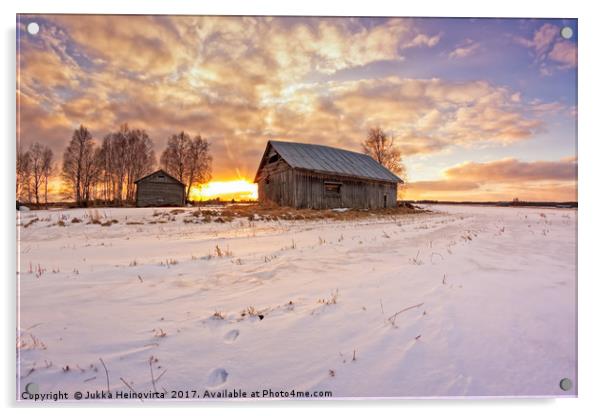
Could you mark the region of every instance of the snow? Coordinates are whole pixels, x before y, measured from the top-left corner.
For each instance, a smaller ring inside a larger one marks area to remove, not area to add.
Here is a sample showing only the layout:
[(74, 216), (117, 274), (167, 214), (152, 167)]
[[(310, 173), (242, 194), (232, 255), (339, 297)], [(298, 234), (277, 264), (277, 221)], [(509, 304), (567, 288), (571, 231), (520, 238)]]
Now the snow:
[[(106, 376), (100, 358), (107, 366), (111, 391), (197, 390), (217, 393), (225, 390), (330, 391), (334, 397), (549, 396), (576, 395), (576, 210), (434, 205), (431, 213), (341, 221), (249, 221), (246, 217), (225, 223), (184, 223), (192, 207), (170, 215), (170, 209), (111, 208), (98, 210), (102, 221), (118, 220), (109, 226), (87, 224), (93, 211), (81, 209), (19, 213), (19, 262), (18, 392), (31, 382), (38, 383), (40, 392), (108, 390)], [(559, 388), (561, 378), (572, 378), (574, 387), (566, 393)]]

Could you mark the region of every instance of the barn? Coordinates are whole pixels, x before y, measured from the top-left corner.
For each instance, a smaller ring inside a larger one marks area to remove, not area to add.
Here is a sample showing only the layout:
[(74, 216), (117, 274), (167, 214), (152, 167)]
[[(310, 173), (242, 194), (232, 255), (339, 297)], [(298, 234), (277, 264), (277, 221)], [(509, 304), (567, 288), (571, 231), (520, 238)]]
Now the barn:
[(163, 170), (158, 170), (150, 174), (141, 178), (136, 181), (136, 207), (161, 206), (181, 206), (185, 205), (185, 190), (186, 186), (180, 181)]
[(403, 181), (368, 155), (321, 145), (276, 141), (268, 141), (254, 181), (258, 186), (258, 198), (260, 203), (270, 202), (282, 206), (317, 209), (338, 208), (357, 208), (361, 209), (390, 208), (397, 206), (397, 185)]

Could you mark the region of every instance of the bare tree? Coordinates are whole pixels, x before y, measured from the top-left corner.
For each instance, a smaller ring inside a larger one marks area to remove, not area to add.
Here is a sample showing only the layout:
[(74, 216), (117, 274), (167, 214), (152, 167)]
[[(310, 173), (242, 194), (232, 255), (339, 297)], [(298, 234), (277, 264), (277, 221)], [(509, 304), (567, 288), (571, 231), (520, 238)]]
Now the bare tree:
[(39, 205), (40, 204), (41, 188), (44, 186), (45, 203), (47, 204), (48, 180), (51, 173), (53, 152), (50, 148), (37, 142), (31, 144), (29, 151), (30, 159), (30, 182), (33, 194), (35, 198), (35, 203)]
[(104, 137), (97, 155), (97, 163), (101, 170), (99, 181), (99, 191), (102, 197), (105, 202), (112, 202), (115, 200), (116, 190), (115, 165), (113, 157), (114, 155), (114, 142), (113, 137), (114, 133), (109, 133)]
[(135, 181), (149, 173), (153, 170), (156, 163), (156, 159), (152, 141), (148, 135), (144, 130), (136, 129), (128, 130), (127, 139), (127, 164), (126, 199), (133, 202), (135, 195)]
[(31, 159), (29, 151), (24, 151), (20, 145), (17, 150), (16, 171), (16, 196), (18, 200), (26, 200), (31, 203), (31, 190), (30, 186), (31, 172)]
[(185, 183), (186, 163), (186, 152), (187, 152), (190, 140), (190, 136), (183, 131), (178, 134), (172, 135), (168, 140), (166, 149), (162, 153), (160, 160), (162, 167), (170, 174), (182, 182)]
[(362, 146), (364, 153), (370, 156), (383, 166), (404, 179), (406, 175), (406, 168), (402, 161), (401, 151), (396, 145), (393, 137), (386, 134), (380, 126), (369, 130), (367, 139), (362, 144)]
[(100, 193), (105, 201), (114, 201), (120, 205), (124, 200), (129, 202), (133, 201), (135, 194), (135, 181), (153, 170), (156, 162), (152, 141), (144, 130), (136, 129), (130, 129), (127, 124), (123, 124), (118, 131), (110, 133), (104, 138), (98, 154), (98, 164), (101, 170), (100, 175)]
[(97, 164), (98, 156), (92, 136), (87, 128), (82, 125), (74, 131), (72, 138), (63, 156), (62, 176), (77, 204), (86, 206), (90, 200), (93, 186), (98, 177), (99, 169)]
[(195, 136), (193, 140), (185, 131), (178, 134), (172, 135), (169, 139), (166, 148), (161, 156), (161, 165), (165, 170), (186, 185), (186, 199), (188, 200), (193, 185), (204, 183), (210, 180), (211, 176), (211, 166), (212, 158), (209, 152), (209, 143), (199, 135)]
[(198, 135), (190, 141), (187, 154), (187, 184), (186, 200), (189, 200), (190, 191), (192, 186), (196, 184), (200, 184), (208, 182), (211, 178), (211, 166), (212, 158), (209, 152), (209, 142)]
[(49, 180), (52, 175), (54, 171), (53, 160), (54, 155), (52, 150), (48, 147), (45, 147), (42, 154), (42, 170), (44, 181), (44, 202), (47, 209), (48, 203), (48, 188)]

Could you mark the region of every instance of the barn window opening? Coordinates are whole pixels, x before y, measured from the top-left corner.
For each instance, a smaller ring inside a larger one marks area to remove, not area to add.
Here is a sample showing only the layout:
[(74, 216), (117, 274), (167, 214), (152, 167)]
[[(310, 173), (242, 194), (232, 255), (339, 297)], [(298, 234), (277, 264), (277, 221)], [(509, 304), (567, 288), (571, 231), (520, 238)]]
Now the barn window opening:
[(166, 177), (162, 174), (160, 174), (159, 173), (158, 178), (163, 179)]
[(329, 195), (340, 195), (341, 193), (342, 183), (338, 182), (324, 182), (324, 189), (326, 194)]
[(279, 160), (280, 156), (277, 154), (275, 154), (268, 158), (268, 164), (270, 164), (275, 162)]

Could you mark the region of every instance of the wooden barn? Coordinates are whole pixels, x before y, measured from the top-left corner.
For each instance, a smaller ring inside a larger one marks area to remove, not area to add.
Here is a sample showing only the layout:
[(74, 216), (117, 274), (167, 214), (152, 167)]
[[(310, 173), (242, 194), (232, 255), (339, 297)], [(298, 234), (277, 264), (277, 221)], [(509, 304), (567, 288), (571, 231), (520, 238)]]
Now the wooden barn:
[(185, 190), (186, 186), (181, 182), (163, 170), (158, 170), (150, 174), (141, 178), (136, 181), (136, 207), (162, 206), (181, 206), (185, 205)]
[(278, 205), (299, 208), (324, 209), (331, 208), (358, 208), (362, 209), (389, 208), (397, 206), (397, 185), (403, 181), (368, 155), (321, 145), (275, 141), (269, 141), (260, 163), (254, 182), (258, 184), (258, 197), (260, 203), (272, 202)]

